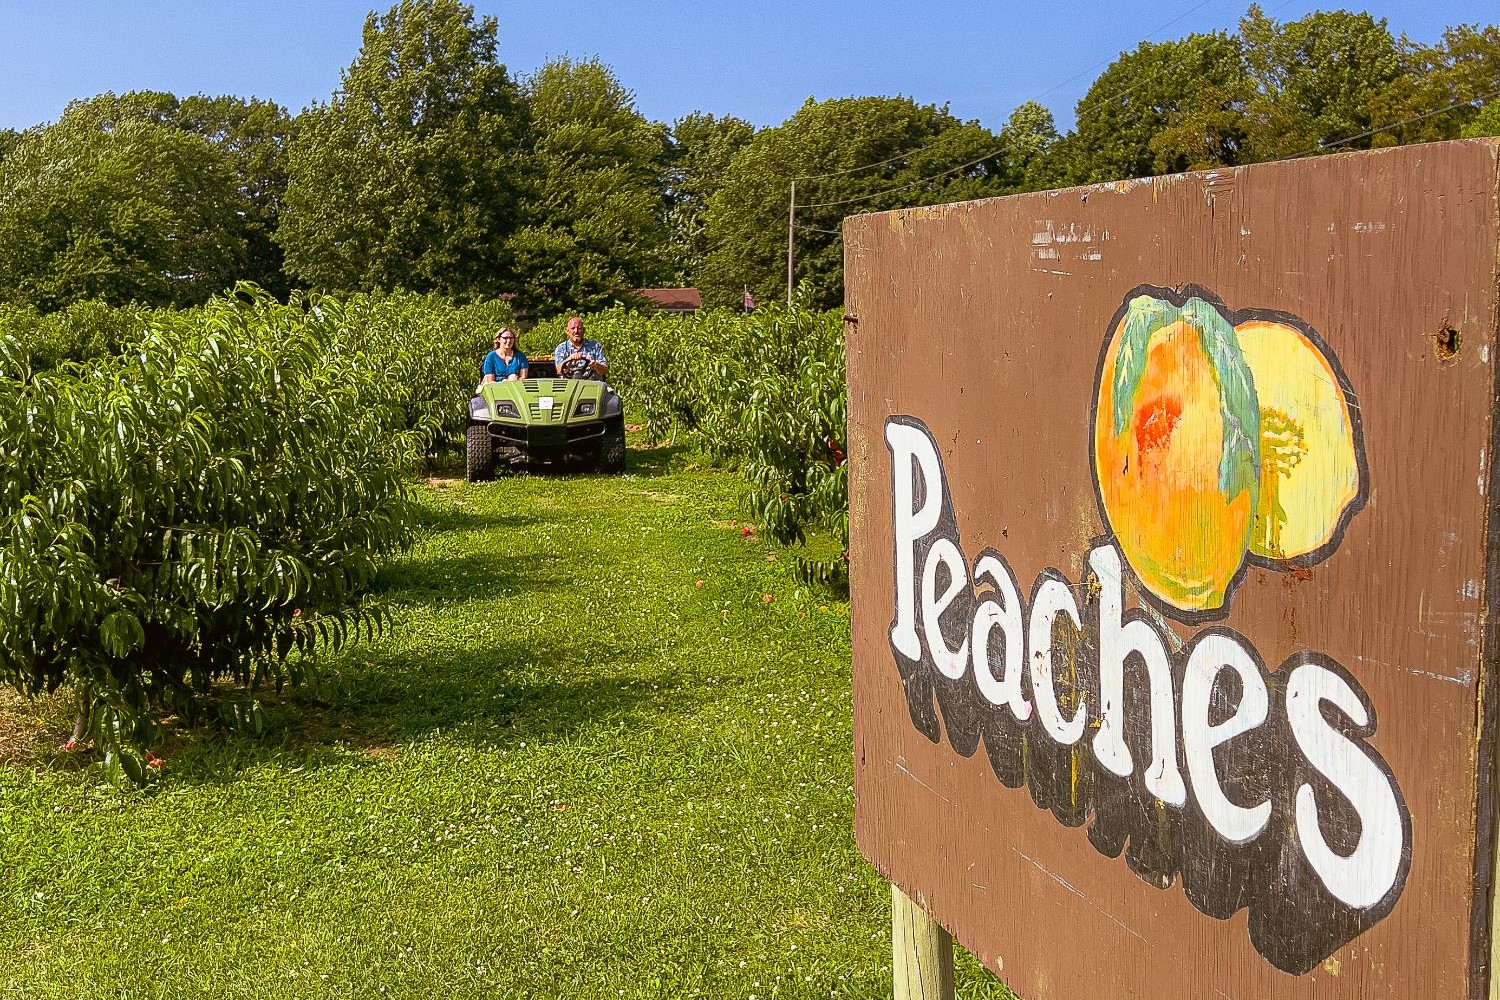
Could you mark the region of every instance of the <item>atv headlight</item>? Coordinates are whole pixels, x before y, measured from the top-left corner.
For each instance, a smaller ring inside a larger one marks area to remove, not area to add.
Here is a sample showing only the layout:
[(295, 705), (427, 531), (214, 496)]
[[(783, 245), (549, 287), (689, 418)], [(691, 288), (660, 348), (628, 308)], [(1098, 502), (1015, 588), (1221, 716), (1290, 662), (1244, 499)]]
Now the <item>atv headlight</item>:
[(506, 400), (500, 400), (495, 403), (495, 412), (498, 417), (502, 417), (519, 418), (520, 414), (513, 402)]
[(579, 416), (586, 416), (593, 415), (596, 411), (596, 403), (592, 400), (581, 400), (578, 404), (574, 413)]

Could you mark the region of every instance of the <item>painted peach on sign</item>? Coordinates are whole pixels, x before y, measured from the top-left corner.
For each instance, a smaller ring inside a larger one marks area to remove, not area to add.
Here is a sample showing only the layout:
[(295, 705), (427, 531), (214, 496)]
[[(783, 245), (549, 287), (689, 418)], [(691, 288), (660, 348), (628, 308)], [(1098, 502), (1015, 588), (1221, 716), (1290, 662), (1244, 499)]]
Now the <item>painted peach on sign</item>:
[(1249, 547), (1252, 554), (1278, 563), (1311, 557), (1335, 542), (1361, 494), (1361, 461), (1354, 415), (1346, 401), (1344, 387), (1327, 353), (1302, 331), (1285, 322), (1250, 319), (1235, 328), (1253, 376), (1261, 406), (1261, 490)]
[(1364, 495), (1362, 446), (1353, 395), (1334, 358), (1308, 326), (1289, 314), (1252, 310), (1232, 314), (1211, 293), (1191, 287), (1183, 293), (1144, 285), (1128, 294), (1113, 321), (1097, 377), (1092, 447), (1095, 478), (1103, 515), (1132, 572), (1145, 590), (1180, 620), (1195, 621), (1222, 616), (1247, 560), (1276, 570), (1308, 565), (1330, 555)]

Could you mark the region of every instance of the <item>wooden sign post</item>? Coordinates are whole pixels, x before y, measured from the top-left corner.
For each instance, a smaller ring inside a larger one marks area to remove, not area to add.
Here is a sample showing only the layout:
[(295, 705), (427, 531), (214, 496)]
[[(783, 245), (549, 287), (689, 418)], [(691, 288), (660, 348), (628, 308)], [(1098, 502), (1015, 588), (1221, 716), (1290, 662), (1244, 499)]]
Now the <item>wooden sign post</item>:
[(1500, 142), (1469, 141), (1345, 155), (856, 217), (846, 222), (857, 843), (872, 863), (909, 897), (1028, 1000), (1074, 1000), (1099, 993), (1166, 1000), (1403, 997), (1474, 1000), (1491, 995), (1497, 615), (1500, 586), (1500, 491), (1495, 476), (1500, 267)]

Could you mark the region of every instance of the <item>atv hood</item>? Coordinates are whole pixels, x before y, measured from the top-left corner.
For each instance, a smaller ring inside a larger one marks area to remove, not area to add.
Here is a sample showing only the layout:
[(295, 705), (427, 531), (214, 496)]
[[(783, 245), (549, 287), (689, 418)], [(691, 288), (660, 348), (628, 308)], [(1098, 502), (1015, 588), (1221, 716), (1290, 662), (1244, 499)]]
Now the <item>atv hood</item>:
[(533, 425), (567, 424), (602, 419), (605, 401), (606, 383), (595, 380), (563, 379), (524, 379), (483, 384), (481, 392), (489, 419)]

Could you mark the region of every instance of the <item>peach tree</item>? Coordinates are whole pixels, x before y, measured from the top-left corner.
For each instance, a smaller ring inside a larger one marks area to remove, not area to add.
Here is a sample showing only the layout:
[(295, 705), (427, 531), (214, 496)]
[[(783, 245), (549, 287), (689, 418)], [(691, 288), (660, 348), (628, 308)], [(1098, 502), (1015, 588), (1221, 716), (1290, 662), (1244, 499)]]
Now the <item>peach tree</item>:
[(25, 349), (0, 331), (0, 680), (33, 697), (67, 684), (80, 695), (75, 740), (91, 735), (111, 774), (141, 782), (159, 714), (168, 711), (186, 720), (260, 723), (252, 702), (219, 702), (207, 696), (225, 678), (251, 688), (303, 680), (318, 650), (334, 650), (384, 621), (379, 606), (366, 600), (380, 560), (410, 543), (413, 527), (409, 470), (428, 433), (401, 408), (383, 402), (384, 367), (348, 345), (344, 308), (337, 303), (281, 305), (248, 291), (187, 313), (152, 313), (134, 345), (122, 352), (34, 372)]

